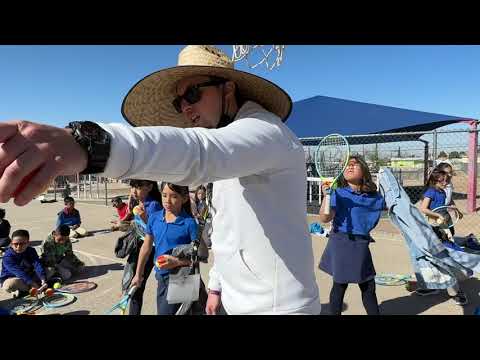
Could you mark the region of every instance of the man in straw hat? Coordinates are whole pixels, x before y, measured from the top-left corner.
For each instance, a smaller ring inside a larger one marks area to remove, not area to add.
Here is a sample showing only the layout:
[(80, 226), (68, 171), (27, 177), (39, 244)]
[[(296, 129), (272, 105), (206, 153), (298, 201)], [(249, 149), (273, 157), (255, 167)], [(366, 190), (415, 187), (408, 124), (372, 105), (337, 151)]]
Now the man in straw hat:
[[(292, 103), (287, 93), (275, 84), (252, 74), (236, 70), (231, 60), (216, 47), (191, 45), (184, 48), (179, 54), (178, 66), (152, 73), (134, 85), (123, 101), (121, 114), (133, 127), (117, 124), (97, 124), (89, 122), (70, 123), (66, 129), (20, 121), (0, 123), (0, 170), (3, 174), (0, 180), (0, 201), (5, 202), (13, 197), (17, 205), (25, 205), (56, 175), (77, 173), (100, 173), (104, 176), (118, 178), (143, 178), (193, 186), (213, 182), (212, 210), (213, 214), (212, 249), (215, 261), (209, 276), (209, 295), (206, 310), (208, 314), (217, 314), (222, 307), (227, 314), (320, 314), (319, 292), (315, 278), (312, 246), (306, 222), (306, 183), (304, 151), (300, 142), (284, 123), (291, 111)], [(31, 181), (24, 186), (18, 180), (27, 178)]]

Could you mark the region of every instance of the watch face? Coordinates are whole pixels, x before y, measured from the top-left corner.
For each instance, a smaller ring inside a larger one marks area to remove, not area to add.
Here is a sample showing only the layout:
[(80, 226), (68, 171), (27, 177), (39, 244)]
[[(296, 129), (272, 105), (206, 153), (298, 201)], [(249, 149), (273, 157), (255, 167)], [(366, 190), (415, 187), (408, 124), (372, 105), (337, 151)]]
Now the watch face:
[(81, 128), (81, 132), (84, 136), (91, 137), (95, 137), (97, 134), (98, 136), (98, 129), (90, 125), (86, 124), (82, 124)]
[(80, 132), (82, 136), (87, 138), (97, 143), (104, 144), (108, 142), (108, 135), (103, 130), (100, 126), (94, 123), (90, 123), (86, 122), (88, 123), (83, 123), (80, 128)]

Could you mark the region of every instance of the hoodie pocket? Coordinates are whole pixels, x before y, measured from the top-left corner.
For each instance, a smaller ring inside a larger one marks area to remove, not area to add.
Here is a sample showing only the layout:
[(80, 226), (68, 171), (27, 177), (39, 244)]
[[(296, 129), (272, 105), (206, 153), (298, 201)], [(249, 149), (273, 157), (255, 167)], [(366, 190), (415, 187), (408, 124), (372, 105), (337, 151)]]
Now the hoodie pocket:
[(225, 264), (225, 272), (224, 277), (228, 279), (229, 282), (234, 283), (238, 286), (243, 287), (247, 287), (254, 291), (260, 291), (260, 292), (273, 289), (273, 287), (256, 269), (254, 263), (245, 250), (241, 249), (236, 252)]
[(242, 264), (246, 271), (247, 271), (254, 277), (258, 280), (262, 281), (263, 280), (261, 276), (256, 272), (252, 269), (252, 263), (250, 260), (250, 265), (247, 263), (245, 250), (242, 250), (242, 249), (238, 251), (238, 255)]

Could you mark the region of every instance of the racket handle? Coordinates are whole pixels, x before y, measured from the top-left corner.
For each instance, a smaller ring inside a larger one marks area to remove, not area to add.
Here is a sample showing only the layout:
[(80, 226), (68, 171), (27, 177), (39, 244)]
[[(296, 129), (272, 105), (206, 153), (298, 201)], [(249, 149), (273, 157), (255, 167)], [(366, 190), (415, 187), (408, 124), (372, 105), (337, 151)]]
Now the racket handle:
[(38, 293), (40, 293), (47, 289), (48, 285), (46, 282), (44, 285), (43, 285), (39, 288), (38, 289)]
[(325, 215), (329, 215), (330, 213), (330, 190), (325, 196), (324, 202), (325, 200), (324, 213)]
[(128, 293), (128, 296), (132, 296), (137, 289), (137, 286), (133, 286), (133, 288), (132, 286)]

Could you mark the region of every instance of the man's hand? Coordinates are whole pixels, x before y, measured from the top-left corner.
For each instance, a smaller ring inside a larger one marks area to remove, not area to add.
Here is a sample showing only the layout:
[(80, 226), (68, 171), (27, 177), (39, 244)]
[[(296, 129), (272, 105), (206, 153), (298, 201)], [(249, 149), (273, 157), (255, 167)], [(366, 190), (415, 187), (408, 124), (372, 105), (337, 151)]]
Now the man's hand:
[[(15, 205), (21, 206), (25, 205), (41, 192), (59, 175), (68, 175), (80, 172), (87, 167), (87, 154), (71, 135), (71, 130), (24, 121), (0, 122), (0, 202), (8, 202), (13, 196)], [(35, 173), (22, 189), (17, 188), (31, 173)], [(18, 194), (14, 194), (18, 189)]]
[(206, 305), (206, 314), (209, 315), (216, 315), (221, 303), (221, 295), (213, 294), (214, 293), (209, 293)]

